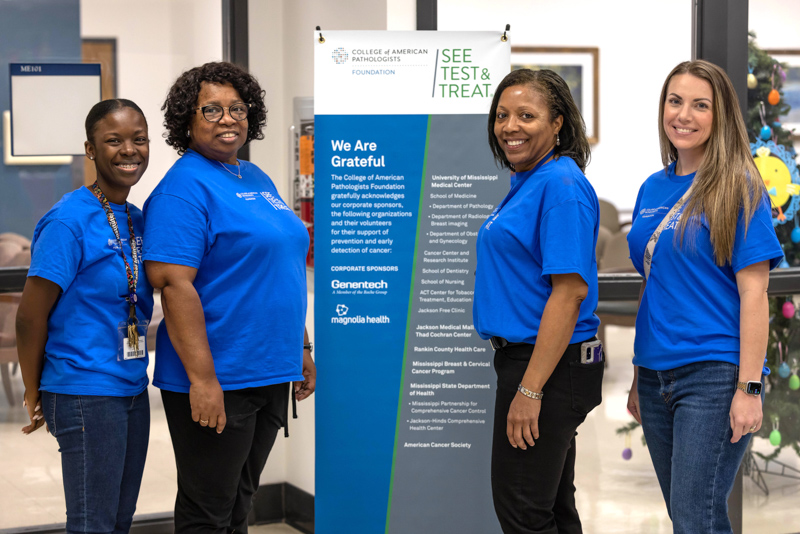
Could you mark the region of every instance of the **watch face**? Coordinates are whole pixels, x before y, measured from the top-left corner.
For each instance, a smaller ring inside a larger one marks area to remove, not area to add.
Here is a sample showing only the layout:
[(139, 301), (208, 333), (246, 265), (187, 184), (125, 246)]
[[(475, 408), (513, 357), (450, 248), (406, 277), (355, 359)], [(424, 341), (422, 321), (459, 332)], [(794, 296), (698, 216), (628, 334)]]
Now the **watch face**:
[(746, 393), (753, 395), (761, 395), (762, 389), (762, 383), (760, 382), (752, 381), (747, 383), (747, 388)]

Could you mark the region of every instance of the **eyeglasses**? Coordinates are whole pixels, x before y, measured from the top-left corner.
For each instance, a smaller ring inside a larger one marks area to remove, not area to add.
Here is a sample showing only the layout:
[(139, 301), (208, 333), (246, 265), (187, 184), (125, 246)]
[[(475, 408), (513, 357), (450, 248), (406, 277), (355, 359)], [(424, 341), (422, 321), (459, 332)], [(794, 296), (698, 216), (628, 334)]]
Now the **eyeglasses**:
[(214, 123), (219, 122), (222, 118), (224, 114), (224, 110), (228, 110), (229, 115), (236, 121), (242, 121), (247, 119), (252, 104), (243, 103), (239, 103), (228, 107), (217, 105), (208, 105), (196, 108), (194, 110), (201, 110), (204, 118), (206, 121)]

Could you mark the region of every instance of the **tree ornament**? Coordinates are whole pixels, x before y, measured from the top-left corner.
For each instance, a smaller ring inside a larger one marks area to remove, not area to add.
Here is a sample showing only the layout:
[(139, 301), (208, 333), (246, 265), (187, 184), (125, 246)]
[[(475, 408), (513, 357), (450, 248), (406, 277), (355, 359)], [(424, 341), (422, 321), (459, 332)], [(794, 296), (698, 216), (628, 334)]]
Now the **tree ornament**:
[[(766, 119), (767, 113), (763, 101), (759, 101), (758, 110), (762, 127), (760, 131), (760, 136), (761, 140), (765, 141), (769, 141), (772, 136), (772, 130), (767, 124)], [(751, 143), (751, 151), (754, 151), (756, 149)]]
[[(797, 166), (787, 153), (784, 147), (776, 144), (773, 140), (759, 141), (751, 144), (751, 153), (754, 158), (754, 162), (764, 183), (770, 199), (772, 208), (777, 211), (777, 216), (774, 217), (773, 222), (776, 226), (784, 223), (788, 220), (794, 220), (800, 201), (800, 175), (797, 171)], [(798, 226), (797, 221), (794, 226)]]
[(750, 89), (756, 89), (758, 85), (757, 79), (755, 75), (753, 73), (753, 67), (749, 65), (748, 66), (748, 71), (749, 73), (747, 77), (747, 87)]
[(791, 239), (794, 244), (800, 243), (800, 227), (796, 227), (792, 230), (791, 235)]
[(788, 364), (784, 360), (780, 365), (778, 369), (778, 373), (781, 378), (787, 378), (791, 375), (791, 370)]
[(776, 447), (780, 447), (782, 439), (781, 433), (779, 429), (779, 418), (777, 415), (772, 417), (773, 425), (773, 430), (770, 432), (769, 437), (770, 444)]
[(797, 370), (795, 369), (793, 374), (792, 375), (789, 379), (789, 388), (794, 391), (800, 389), (800, 378), (797, 374)]
[(631, 440), (631, 436), (629, 431), (625, 435), (625, 447), (622, 453), (622, 458), (627, 461), (631, 459), (632, 457)]
[(782, 312), (785, 318), (789, 319), (794, 316), (795, 312), (795, 307), (792, 301), (787, 300), (782, 307)]
[(775, 106), (780, 102), (780, 94), (775, 86), (775, 73), (779, 66), (777, 63), (774, 63), (770, 79), (772, 89), (768, 95), (768, 100), (769, 104)]

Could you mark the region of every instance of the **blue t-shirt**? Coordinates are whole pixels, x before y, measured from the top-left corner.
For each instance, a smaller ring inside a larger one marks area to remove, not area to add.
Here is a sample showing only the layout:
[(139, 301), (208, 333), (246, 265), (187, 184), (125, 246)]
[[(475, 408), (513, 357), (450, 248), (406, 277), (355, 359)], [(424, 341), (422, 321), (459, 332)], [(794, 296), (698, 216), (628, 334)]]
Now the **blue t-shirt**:
[(477, 264), (473, 310), (473, 323), (482, 339), (499, 336), (511, 341), (535, 344), (545, 305), (552, 291), (550, 275), (578, 273), (588, 285), (588, 295), (581, 305), (579, 316), (570, 343), (582, 342), (596, 335), (599, 319), (594, 313), (598, 300), (597, 266), (595, 249), (599, 225), (599, 204), (593, 188), (573, 160), (569, 157), (561, 156), (534, 170), (512, 176), (512, 191), (481, 227), (477, 240)]
[[(738, 365), (740, 350), (740, 301), (735, 275), (740, 270), (757, 262), (770, 261), (770, 269), (777, 266), (784, 256), (772, 225), (769, 201), (766, 193), (745, 234), (744, 216), (740, 214), (736, 230), (732, 262), (720, 267), (715, 264), (707, 222), (704, 218), (692, 241), (691, 226), (687, 227), (683, 249), (674, 238), (683, 207), (664, 228), (653, 253), (650, 274), (637, 316), (633, 364), (654, 370), (667, 370), (702, 361), (721, 361)], [(637, 271), (643, 275), (643, 257), (646, 244), (664, 217), (689, 187), (695, 175), (676, 176), (673, 162), (665, 173), (663, 169), (648, 178), (640, 189), (634, 210), (632, 227), (628, 239), (631, 260)]]
[[(302, 380), (302, 358), (307, 299), (305, 260), (309, 246), (309, 235), (303, 223), (281, 199), (271, 179), (255, 165), (243, 160), (239, 168), (209, 159), (190, 149), (172, 167), (145, 203), (145, 260), (188, 266), (197, 269), (194, 285), (202, 303), (208, 339), (218, 380), (223, 390), (234, 390)], [(189, 392), (190, 381), (167, 333), (166, 322), (162, 322), (157, 333), (154, 385), (170, 391)], [(241, 171), (241, 180), (233, 174)]]
[[(148, 383), (147, 370), (148, 358), (119, 360), (118, 325), (129, 317), (128, 290), (126, 270), (118, 244), (101, 203), (87, 187), (81, 187), (65, 195), (36, 225), (32, 243), (32, 260), (28, 275), (40, 277), (56, 283), (62, 291), (48, 319), (48, 333), (40, 389), (48, 392), (75, 395), (114, 396), (134, 396), (145, 390)], [(153, 291), (144, 272), (141, 255), (143, 226), (142, 212), (134, 206), (129, 204), (139, 255), (139, 270), (136, 311), (139, 321), (150, 320), (153, 308)], [(129, 229), (124, 205), (110, 204), (116, 219), (126, 259), (133, 270)]]

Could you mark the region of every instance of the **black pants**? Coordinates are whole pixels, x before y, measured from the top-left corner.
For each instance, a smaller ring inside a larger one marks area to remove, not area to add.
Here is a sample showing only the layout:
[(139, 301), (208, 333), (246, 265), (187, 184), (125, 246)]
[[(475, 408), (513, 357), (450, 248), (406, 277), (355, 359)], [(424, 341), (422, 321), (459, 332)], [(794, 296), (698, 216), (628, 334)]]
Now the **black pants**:
[(496, 350), (494, 362), (498, 378), (495, 413), (492, 458), (492, 489), (495, 509), (504, 534), (579, 534), (583, 532), (575, 503), (574, 468), (576, 452), (575, 442), (576, 430), (588, 413), (601, 402), (603, 370), (603, 363), (580, 364), (580, 342), (568, 347), (543, 389), (543, 397), (538, 421), (540, 437), (535, 442), (535, 446), (522, 450), (511, 446), (506, 433), (508, 412), (533, 351), (533, 345), (521, 344)]
[(162, 397), (174, 450), (178, 475), (178, 491), (175, 506), (175, 533), (214, 533), (247, 532), (247, 518), (251, 508), (253, 495), (258, 488), (261, 473), (275, 441), (278, 430), (285, 424), (289, 391), (289, 383), (223, 392), (227, 422), (223, 432), (218, 435), (215, 428), (203, 427), (192, 420), (189, 395), (162, 390)]

